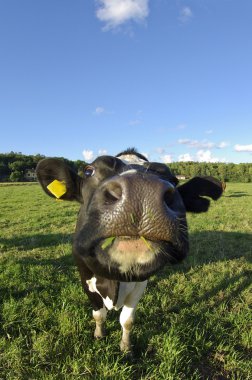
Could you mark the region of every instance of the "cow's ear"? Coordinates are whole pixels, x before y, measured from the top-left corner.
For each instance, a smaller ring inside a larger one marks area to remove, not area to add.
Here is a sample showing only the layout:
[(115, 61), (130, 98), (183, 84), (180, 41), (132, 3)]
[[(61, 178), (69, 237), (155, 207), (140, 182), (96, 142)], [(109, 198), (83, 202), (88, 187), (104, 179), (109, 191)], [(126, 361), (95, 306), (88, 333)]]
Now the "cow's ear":
[(37, 166), (36, 171), (37, 176), (38, 180), (42, 187), (45, 192), (50, 196), (57, 199), (68, 200), (70, 201), (75, 200), (82, 203), (81, 189), (82, 179), (63, 161), (59, 159), (48, 158), (40, 161)]
[(223, 191), (221, 182), (213, 177), (207, 176), (209, 177), (195, 177), (190, 180), (177, 188), (183, 200), (186, 210), (186, 211), (198, 213), (207, 211), (209, 207), (210, 203), (209, 199), (203, 197), (206, 196), (216, 200), (221, 196)]

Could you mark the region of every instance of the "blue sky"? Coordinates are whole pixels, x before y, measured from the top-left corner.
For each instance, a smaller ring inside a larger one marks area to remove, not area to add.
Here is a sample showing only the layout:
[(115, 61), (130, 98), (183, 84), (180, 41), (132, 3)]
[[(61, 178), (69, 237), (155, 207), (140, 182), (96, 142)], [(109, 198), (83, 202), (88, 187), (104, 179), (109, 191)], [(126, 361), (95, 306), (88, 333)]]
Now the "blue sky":
[(182, 160), (234, 162), (252, 162), (252, 0), (100, 0), (0, 0), (0, 153), (14, 151), (29, 154), (41, 153), (47, 156), (63, 156), (70, 159), (85, 159), (89, 162), (99, 154), (115, 154), (128, 147), (135, 146), (142, 153), (147, 154), (150, 160), (168, 162)]

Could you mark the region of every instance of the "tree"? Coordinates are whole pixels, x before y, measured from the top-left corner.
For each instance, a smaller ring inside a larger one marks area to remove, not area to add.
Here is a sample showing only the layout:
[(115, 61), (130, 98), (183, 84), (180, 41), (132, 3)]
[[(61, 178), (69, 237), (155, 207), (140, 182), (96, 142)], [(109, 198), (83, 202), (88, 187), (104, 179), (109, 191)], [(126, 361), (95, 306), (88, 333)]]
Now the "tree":
[(11, 182), (17, 182), (21, 181), (23, 177), (23, 173), (19, 171), (14, 171), (10, 174), (10, 178), (9, 178)]
[(223, 181), (227, 181), (227, 168), (226, 164), (222, 164), (224, 163), (220, 164), (218, 170), (219, 174), (219, 178)]
[(10, 165), (8, 165), (12, 172), (18, 171), (22, 171), (23, 172), (26, 166), (25, 162), (23, 161), (17, 160), (19, 161), (15, 161), (8, 164)]

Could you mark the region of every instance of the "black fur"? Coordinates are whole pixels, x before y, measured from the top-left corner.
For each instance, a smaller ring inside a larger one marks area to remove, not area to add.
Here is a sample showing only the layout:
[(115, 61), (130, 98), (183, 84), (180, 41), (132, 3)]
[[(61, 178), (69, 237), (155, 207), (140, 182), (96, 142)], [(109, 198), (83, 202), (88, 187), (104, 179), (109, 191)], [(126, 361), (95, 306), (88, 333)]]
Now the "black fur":
[(216, 200), (220, 197), (223, 191), (222, 187), (221, 182), (214, 178), (209, 176), (204, 177), (195, 177), (190, 180), (177, 188), (183, 200), (186, 210), (187, 211), (196, 213), (205, 212), (209, 209), (210, 201), (202, 197), (206, 196)]
[(82, 183), (82, 179), (69, 167), (65, 164), (63, 160), (51, 158), (47, 158), (40, 161), (37, 166), (36, 171), (37, 177), (43, 189), (49, 196), (54, 198), (54, 195), (46, 188), (50, 183), (56, 179), (60, 181), (65, 183), (67, 191), (61, 198), (63, 200), (68, 200), (70, 201), (75, 200), (81, 203), (83, 202), (81, 195), (80, 190)]

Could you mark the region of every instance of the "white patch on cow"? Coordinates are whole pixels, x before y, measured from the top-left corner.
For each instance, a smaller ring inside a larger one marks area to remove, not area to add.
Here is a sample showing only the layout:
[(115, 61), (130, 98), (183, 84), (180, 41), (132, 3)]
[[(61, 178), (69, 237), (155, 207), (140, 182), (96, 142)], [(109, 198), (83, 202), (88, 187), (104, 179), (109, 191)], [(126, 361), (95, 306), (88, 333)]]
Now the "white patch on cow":
[(109, 310), (113, 309), (114, 305), (113, 306), (113, 302), (108, 296), (105, 298), (104, 299), (98, 290), (96, 286), (96, 282), (97, 280), (95, 276), (88, 280), (86, 280), (86, 282), (87, 284), (90, 292), (95, 292), (99, 294), (102, 297), (104, 305), (105, 305), (108, 310)]
[(93, 310), (93, 317), (96, 323), (96, 327), (94, 333), (94, 337), (96, 338), (100, 338), (104, 337), (105, 333), (104, 326), (105, 319), (106, 321), (107, 312), (106, 308), (103, 306), (104, 307), (98, 310)]
[(121, 173), (120, 176), (122, 176), (126, 174), (136, 174), (137, 172), (138, 171), (134, 169), (131, 169), (127, 170)]
[(107, 296), (105, 300), (103, 297), (103, 301), (108, 310), (112, 310), (114, 306), (113, 303), (113, 301)]
[(118, 296), (117, 302), (115, 306), (115, 310), (119, 310), (122, 306), (127, 305), (132, 306), (139, 301), (147, 285), (147, 280), (146, 280), (142, 282), (120, 282)]
[(120, 315), (120, 323), (123, 328), (124, 328), (126, 324), (130, 319), (133, 316), (134, 312), (134, 307), (129, 307), (125, 305), (122, 310), (122, 311)]
[(117, 302), (115, 306), (115, 310), (118, 310), (124, 305), (126, 297), (132, 292), (136, 284), (136, 282), (120, 282), (119, 287)]
[(129, 164), (135, 164), (142, 165), (148, 161), (142, 159), (139, 157), (135, 155), (129, 154), (125, 154), (118, 157), (118, 158), (124, 162), (124, 163)]
[(97, 322), (101, 322), (101, 323), (105, 321), (106, 320), (107, 312), (106, 308), (104, 307), (98, 310), (93, 310), (93, 317)]
[(89, 291), (94, 293), (95, 292), (99, 293), (96, 287), (96, 280), (98, 280), (94, 277), (90, 278), (92, 279), (86, 280), (87, 286), (88, 284)]
[(155, 254), (156, 253), (151, 250), (146, 249), (146, 251), (142, 252), (138, 252), (137, 256), (134, 252), (127, 252), (127, 254), (121, 250), (117, 250), (115, 247), (114, 249), (109, 251), (111, 258), (119, 267), (120, 273), (130, 272), (133, 267), (135, 271), (137, 271), (137, 267), (143, 265), (152, 263), (155, 259)]

